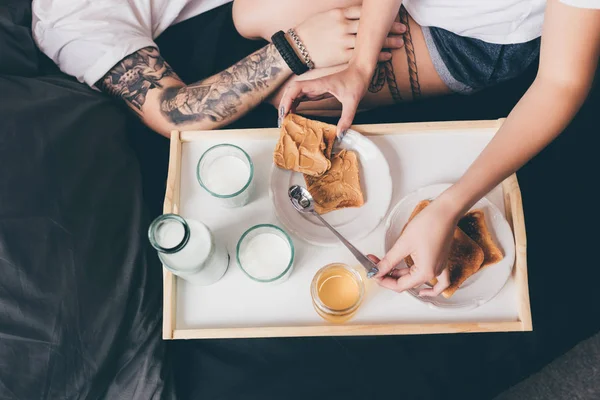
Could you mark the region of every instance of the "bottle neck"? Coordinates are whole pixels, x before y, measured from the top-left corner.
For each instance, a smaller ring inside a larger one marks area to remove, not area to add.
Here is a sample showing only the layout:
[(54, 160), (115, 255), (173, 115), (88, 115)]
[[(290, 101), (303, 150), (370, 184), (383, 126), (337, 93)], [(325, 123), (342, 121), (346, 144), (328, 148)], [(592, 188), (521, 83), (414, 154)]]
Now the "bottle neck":
[(181, 216), (174, 214), (165, 214), (156, 218), (151, 224), (148, 231), (148, 235), (150, 243), (158, 252), (166, 254), (173, 254), (182, 250), (188, 243), (190, 235), (190, 229), (188, 224)]

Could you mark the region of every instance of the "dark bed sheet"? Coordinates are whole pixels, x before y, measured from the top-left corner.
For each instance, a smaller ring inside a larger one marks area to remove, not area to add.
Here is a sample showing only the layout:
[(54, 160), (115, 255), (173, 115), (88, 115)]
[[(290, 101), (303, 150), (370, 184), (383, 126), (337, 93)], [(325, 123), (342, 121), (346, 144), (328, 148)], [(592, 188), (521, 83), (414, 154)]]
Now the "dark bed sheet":
[(148, 226), (141, 195), (141, 184), (136, 158), (126, 142), (123, 114), (104, 98), (76, 83), (60, 78), (29, 78), (2, 76), (0, 80), (1, 101), (0, 106), (0, 161), (0, 272), (0, 399), (13, 400), (54, 399), (158, 399), (165, 388), (164, 346), (159, 335), (161, 324), (161, 285), (160, 266), (146, 244), (144, 228)]
[(143, 203), (139, 165), (127, 139), (125, 112), (106, 97), (58, 73), (55, 67), (37, 51), (30, 34), (30, 5), (28, 1), (5, 0), (0, 3), (0, 377), (0, 400), (74, 399), (174, 399), (174, 393), (161, 336), (161, 269), (154, 253), (150, 251), (145, 234), (149, 219)]

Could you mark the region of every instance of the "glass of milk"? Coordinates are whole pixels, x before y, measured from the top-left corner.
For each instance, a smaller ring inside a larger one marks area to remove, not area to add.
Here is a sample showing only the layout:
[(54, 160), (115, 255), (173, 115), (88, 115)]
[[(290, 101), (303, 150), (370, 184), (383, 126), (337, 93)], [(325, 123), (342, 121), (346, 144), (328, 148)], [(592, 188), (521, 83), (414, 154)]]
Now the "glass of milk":
[(201, 157), (198, 163), (197, 170), (197, 177), (200, 185), (223, 206), (229, 208), (240, 207), (248, 203), (253, 187), (253, 181), (254, 169), (252, 161), (249, 155), (240, 147), (230, 144), (219, 144), (208, 149)]
[(236, 250), (237, 263), (241, 269), (248, 277), (257, 282), (266, 283), (281, 283), (288, 279), (293, 269), (294, 256), (295, 252), (293, 243), (289, 235), (279, 227), (269, 224), (262, 224), (254, 226), (246, 231), (241, 237), (238, 242)]
[(208, 227), (199, 221), (188, 219), (184, 219), (180, 216), (175, 214), (165, 214), (156, 218), (151, 224), (148, 231), (148, 235), (151, 245), (157, 250), (158, 255), (164, 266), (177, 276), (193, 284), (205, 286), (213, 284), (222, 278), (229, 266), (229, 256), (224, 245), (216, 243), (212, 233)]

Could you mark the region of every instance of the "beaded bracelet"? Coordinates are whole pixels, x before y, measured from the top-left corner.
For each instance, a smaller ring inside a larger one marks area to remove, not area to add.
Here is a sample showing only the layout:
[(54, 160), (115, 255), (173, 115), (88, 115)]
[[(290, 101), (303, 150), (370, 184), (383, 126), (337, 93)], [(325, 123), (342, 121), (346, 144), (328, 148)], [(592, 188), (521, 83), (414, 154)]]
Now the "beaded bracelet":
[(300, 75), (306, 72), (309, 68), (302, 61), (298, 56), (294, 50), (292, 46), (285, 37), (285, 33), (282, 31), (277, 31), (271, 38), (272, 42), (284, 60), (290, 68), (295, 75)]
[(294, 30), (295, 29), (289, 29), (287, 33), (290, 35), (301, 54), (309, 70), (314, 69), (314, 64), (312, 61), (306, 48), (301, 40)]

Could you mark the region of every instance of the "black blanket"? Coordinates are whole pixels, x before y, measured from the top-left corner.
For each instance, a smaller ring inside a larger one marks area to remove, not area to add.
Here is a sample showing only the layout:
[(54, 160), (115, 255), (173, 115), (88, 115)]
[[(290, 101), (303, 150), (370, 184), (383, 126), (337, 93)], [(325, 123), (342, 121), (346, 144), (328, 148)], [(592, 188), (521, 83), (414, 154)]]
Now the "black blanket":
[[(378, 337), (184, 341), (164, 343), (160, 338), (161, 310), (161, 267), (145, 239), (149, 219), (160, 211), (166, 173), (167, 141), (149, 132), (110, 99), (59, 73), (36, 49), (30, 34), (30, 5), (25, 0), (4, 0), (0, 7), (0, 253), (0, 399), (173, 399), (173, 376), (181, 399), (378, 399), (382, 398), (435, 399), (439, 398), (486, 399), (543, 366), (582, 339), (600, 330), (599, 303), (593, 287), (599, 276), (595, 255), (597, 216), (593, 186), (596, 181), (597, 112), (600, 101), (597, 88), (570, 129), (519, 173), (524, 199), (528, 237), (530, 283), (534, 333)], [(189, 82), (225, 67), (261, 43), (249, 44), (227, 34), (209, 44), (203, 29), (222, 27), (231, 22), (220, 12), (172, 28), (159, 39), (161, 49), (175, 69)], [(505, 116), (533, 78), (534, 70), (518, 81), (466, 98), (455, 96), (380, 110), (359, 117), (357, 122), (373, 122), (499, 118)], [(265, 105), (236, 126), (274, 126), (276, 112)], [(197, 51), (182, 53), (183, 47)]]
[(106, 97), (58, 73), (51, 63), (36, 50), (29, 29), (30, 18), (29, 4), (21, 1), (0, 4), (0, 251), (0, 399), (21, 400), (46, 399), (145, 399), (174, 398), (161, 337), (161, 269), (154, 253), (149, 250), (145, 234), (148, 218), (143, 202), (138, 162), (127, 140), (125, 113)]

